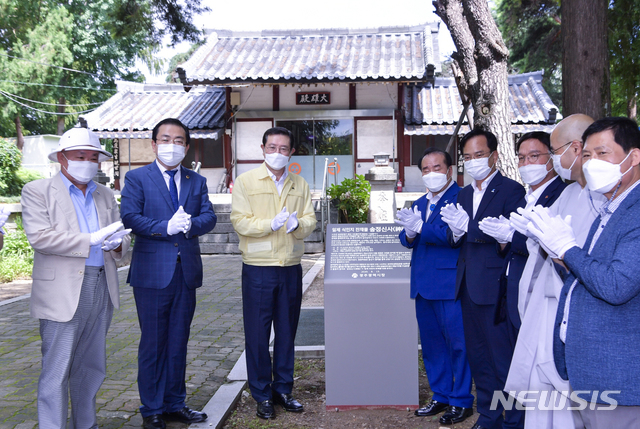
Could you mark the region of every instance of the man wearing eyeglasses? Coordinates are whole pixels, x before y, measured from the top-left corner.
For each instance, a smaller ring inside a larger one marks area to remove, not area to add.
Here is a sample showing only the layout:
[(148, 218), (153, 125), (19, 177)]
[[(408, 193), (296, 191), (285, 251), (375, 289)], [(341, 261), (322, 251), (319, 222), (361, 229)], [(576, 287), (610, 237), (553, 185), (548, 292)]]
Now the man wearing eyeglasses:
[(448, 237), (452, 246), (461, 247), (457, 268), (455, 296), (461, 303), (464, 333), (469, 364), (476, 385), (477, 409), (480, 415), (473, 429), (510, 427), (523, 427), (523, 412), (518, 410), (507, 411), (503, 420), (503, 410), (501, 404), (491, 407), (494, 393), (502, 391), (511, 360), (509, 336), (506, 322), (494, 323), (504, 257), (497, 253), (497, 241), (479, 228), (479, 221), (487, 217), (508, 217), (520, 204), (525, 194), (524, 189), (520, 184), (502, 175), (497, 169), (498, 154), (496, 137), (491, 132), (475, 129), (463, 137), (460, 143), (465, 163), (465, 169), (475, 180), (459, 192), (457, 205), (449, 204), (441, 210), (442, 218), (449, 226)]
[(209, 200), (206, 178), (181, 166), (190, 142), (189, 130), (178, 119), (168, 118), (159, 122), (152, 131), (152, 147), (157, 159), (146, 166), (127, 172), (122, 192), (121, 211), (123, 223), (137, 235), (127, 282), (133, 287), (141, 331), (138, 360), (138, 381), (144, 429), (164, 429), (167, 421), (176, 421), (188, 424), (205, 421), (208, 415), (190, 409), (185, 402), (186, 395), (185, 376), (188, 338), (196, 304), (196, 289), (202, 286), (203, 272), (198, 237), (212, 230), (216, 223), (216, 216)]
[[(274, 403), (291, 412), (303, 412), (303, 405), (292, 397), (294, 362), (294, 341), (300, 312), (302, 293), (302, 269), (300, 263), (304, 250), (304, 238), (312, 233), (317, 223), (308, 184), (302, 177), (288, 172), (287, 166), (291, 156), (295, 152), (293, 134), (283, 127), (273, 127), (264, 132), (261, 148), (266, 161), (257, 168), (239, 175), (236, 179), (232, 197), (231, 221), (239, 237), (239, 247), (243, 257), (242, 280), (243, 314), (245, 337), (248, 382), (253, 397), (257, 403), (257, 416), (264, 419), (275, 418)], [(269, 353), (269, 341), (272, 322), (275, 335), (273, 357), (273, 365)]]

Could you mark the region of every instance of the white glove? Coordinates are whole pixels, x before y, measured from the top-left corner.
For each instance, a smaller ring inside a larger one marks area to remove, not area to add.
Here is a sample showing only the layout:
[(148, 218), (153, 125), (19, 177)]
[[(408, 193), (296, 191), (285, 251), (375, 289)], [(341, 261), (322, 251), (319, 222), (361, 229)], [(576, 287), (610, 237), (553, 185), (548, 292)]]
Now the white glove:
[(286, 223), (286, 232), (289, 233), (293, 232), (298, 226), (299, 222), (297, 218), (297, 211), (293, 211), (295, 212), (292, 212), (288, 219)]
[(174, 214), (168, 223), (167, 230), (167, 235), (173, 235), (177, 234), (181, 232), (186, 232), (189, 230), (191, 222), (190, 219), (191, 216), (185, 212), (181, 205), (178, 210)]
[(119, 247), (122, 242), (123, 238), (131, 232), (131, 229), (124, 229), (113, 234), (106, 239), (102, 247), (102, 251), (110, 251), (115, 249)]
[(8, 208), (4, 207), (0, 207), (0, 228), (2, 228), (6, 222), (11, 212), (10, 212)]
[(284, 207), (281, 212), (276, 215), (272, 220), (271, 223), (271, 228), (274, 232), (278, 230), (284, 226), (289, 216), (289, 214), (286, 208), (287, 207)]
[(571, 216), (569, 215), (563, 220), (561, 216), (550, 217), (548, 209), (541, 206), (535, 206), (531, 214), (531, 220), (526, 227), (533, 235), (537, 237), (538, 241), (552, 258), (560, 258), (564, 255), (566, 251), (577, 245), (571, 223)]
[(482, 232), (494, 238), (498, 243), (505, 244), (511, 242), (512, 240), (515, 229), (510, 225), (509, 220), (500, 214), (499, 218), (491, 217), (487, 217), (481, 220), (478, 225)]
[(527, 225), (530, 221), (531, 210), (526, 210), (521, 207), (517, 209), (517, 213), (513, 212), (510, 214), (509, 223), (516, 231), (525, 236), (534, 239), (537, 243), (537, 238), (527, 230)]
[(418, 210), (417, 206), (413, 206), (413, 210), (406, 208), (401, 209), (396, 215), (397, 219), (394, 219), (394, 222), (404, 227), (407, 238), (414, 238), (417, 234), (421, 233), (422, 228), (423, 224), (421, 212)]
[(442, 208), (441, 213), (443, 221), (447, 223), (452, 231), (456, 236), (460, 236), (468, 232), (468, 228), (469, 216), (459, 203), (455, 205), (451, 203)]
[(101, 245), (107, 237), (109, 237), (121, 228), (123, 228), (123, 223), (120, 221), (111, 224), (101, 229), (90, 234), (90, 245), (92, 246), (100, 244)]

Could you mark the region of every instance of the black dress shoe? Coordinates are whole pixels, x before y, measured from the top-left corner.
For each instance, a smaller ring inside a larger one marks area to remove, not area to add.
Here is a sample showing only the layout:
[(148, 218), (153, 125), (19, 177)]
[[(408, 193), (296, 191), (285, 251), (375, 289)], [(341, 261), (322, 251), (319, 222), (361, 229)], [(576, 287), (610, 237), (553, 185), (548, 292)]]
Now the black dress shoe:
[(477, 423), (470, 429), (486, 429), (486, 428)]
[(445, 413), (440, 417), (439, 422), (442, 424), (450, 424), (459, 423), (465, 420), (469, 417), (473, 415), (473, 409), (454, 406), (450, 406)]
[(165, 429), (166, 425), (160, 414), (153, 414), (155, 415), (148, 416), (143, 418), (143, 428), (146, 429)]
[(275, 418), (275, 411), (271, 400), (265, 400), (257, 403), (257, 413), (256, 411), (257, 416), (263, 419), (271, 419)]
[(274, 403), (282, 406), (286, 411), (291, 412), (304, 412), (303, 405), (293, 398), (292, 394), (283, 394), (273, 391), (272, 395)]
[(205, 413), (192, 410), (186, 406), (178, 411), (167, 413), (163, 413), (163, 418), (168, 421), (176, 421), (188, 424), (203, 422), (208, 418), (207, 414)]
[(428, 404), (421, 408), (417, 409), (414, 413), (416, 416), (423, 417), (428, 416), (435, 415), (447, 409), (449, 406), (448, 404), (440, 402), (433, 400), (431, 400)]

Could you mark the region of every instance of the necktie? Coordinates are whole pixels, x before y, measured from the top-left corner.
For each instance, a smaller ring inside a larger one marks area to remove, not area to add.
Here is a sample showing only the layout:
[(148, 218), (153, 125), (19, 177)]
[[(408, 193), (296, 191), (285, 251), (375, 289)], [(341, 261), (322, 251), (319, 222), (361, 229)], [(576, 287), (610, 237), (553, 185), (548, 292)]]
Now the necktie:
[(169, 175), (169, 189), (172, 202), (175, 210), (177, 211), (179, 207), (179, 204), (177, 188), (174, 178), (175, 174), (179, 171), (177, 170), (166, 170), (165, 173)]

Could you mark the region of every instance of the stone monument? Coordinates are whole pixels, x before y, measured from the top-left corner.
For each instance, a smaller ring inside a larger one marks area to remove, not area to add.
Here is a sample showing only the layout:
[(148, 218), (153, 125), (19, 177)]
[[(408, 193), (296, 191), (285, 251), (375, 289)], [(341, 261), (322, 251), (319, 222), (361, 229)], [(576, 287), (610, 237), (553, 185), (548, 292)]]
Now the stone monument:
[(369, 214), (369, 223), (393, 223), (396, 211), (395, 196), (395, 189), (399, 175), (389, 165), (390, 154), (386, 153), (378, 153), (374, 155), (374, 166), (365, 175), (365, 179), (370, 182), (371, 186)]

